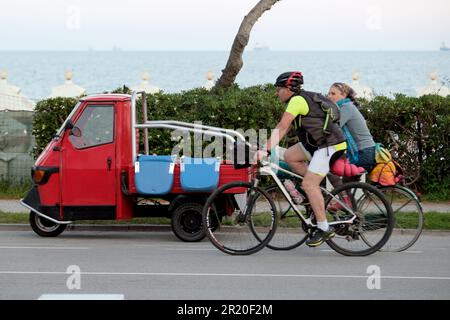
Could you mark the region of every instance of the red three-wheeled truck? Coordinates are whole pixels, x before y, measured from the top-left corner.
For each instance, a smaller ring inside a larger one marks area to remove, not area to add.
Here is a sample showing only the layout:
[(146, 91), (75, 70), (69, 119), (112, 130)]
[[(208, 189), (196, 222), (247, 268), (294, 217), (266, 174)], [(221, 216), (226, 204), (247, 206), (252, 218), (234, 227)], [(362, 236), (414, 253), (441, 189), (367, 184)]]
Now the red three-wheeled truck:
[[(206, 235), (202, 227), (202, 208), (209, 194), (218, 187), (232, 181), (249, 181), (249, 166), (239, 167), (217, 158), (198, 158), (178, 157), (174, 155), (150, 155), (151, 151), (148, 146), (148, 130), (154, 128), (182, 131), (220, 137), (232, 143), (245, 142), (245, 138), (236, 131), (170, 120), (158, 121), (147, 120), (147, 107), (145, 101), (145, 93), (141, 94), (145, 122), (139, 124), (137, 120), (136, 102), (141, 93), (134, 91), (132, 95), (116, 94), (105, 94), (86, 97), (80, 100), (51, 141), (35, 162), (32, 171), (33, 187), (21, 202), (30, 212), (30, 223), (33, 230), (40, 236), (49, 237), (57, 236), (65, 230), (66, 226), (77, 220), (124, 220), (136, 217), (170, 217), (175, 235), (185, 241), (199, 241)], [(139, 139), (144, 139), (144, 154), (139, 154)]]

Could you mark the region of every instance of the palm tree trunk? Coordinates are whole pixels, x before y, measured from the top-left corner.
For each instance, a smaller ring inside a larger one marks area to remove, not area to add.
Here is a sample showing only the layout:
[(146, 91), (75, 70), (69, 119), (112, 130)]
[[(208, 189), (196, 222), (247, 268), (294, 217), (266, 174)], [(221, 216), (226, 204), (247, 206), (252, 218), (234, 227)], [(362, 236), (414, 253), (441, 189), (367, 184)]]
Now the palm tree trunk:
[(251, 30), (256, 22), (264, 13), (266, 11), (270, 10), (273, 5), (282, 0), (260, 0), (244, 19), (241, 24), (238, 32), (234, 40), (226, 66), (222, 71), (222, 74), (215, 86), (223, 88), (231, 87), (235, 80), (243, 65), (242, 55), (249, 41)]

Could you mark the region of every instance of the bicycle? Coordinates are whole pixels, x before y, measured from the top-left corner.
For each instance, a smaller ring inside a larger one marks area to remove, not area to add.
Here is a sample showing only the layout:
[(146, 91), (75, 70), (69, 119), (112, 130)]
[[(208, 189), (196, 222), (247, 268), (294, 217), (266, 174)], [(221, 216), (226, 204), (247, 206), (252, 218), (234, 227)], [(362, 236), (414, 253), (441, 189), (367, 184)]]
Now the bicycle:
[(423, 230), (424, 220), (423, 208), (419, 199), (413, 191), (406, 187), (398, 184), (391, 186), (376, 186), (385, 196), (392, 208), (395, 219), (394, 229), (390, 238), (383, 248), (381, 248), (382, 251), (397, 252), (405, 251), (414, 245), (419, 238)]
[[(258, 186), (262, 175), (271, 176), (284, 197), (297, 217), (301, 220), (302, 228), (305, 232), (305, 236), (300, 240), (304, 241), (318, 228), (311, 210), (302, 212), (297, 206), (274, 171), (280, 171), (293, 178), (304, 179), (300, 176), (282, 168), (276, 164), (262, 160), (255, 165), (251, 182), (233, 182), (223, 186), (210, 195), (205, 204), (203, 211), (204, 224), (207, 236), (215, 247), (228, 254), (237, 255), (247, 255), (257, 252), (266, 246), (274, 246), (271, 241), (276, 232), (278, 216), (278, 210), (273, 200), (267, 192)], [(343, 208), (332, 212), (328, 210), (329, 224), (336, 228), (336, 236), (326, 242), (336, 252), (349, 256), (366, 256), (378, 251), (387, 241), (391, 235), (394, 223), (392, 209), (382, 193), (375, 187), (365, 183), (357, 182), (352, 182), (343, 185), (331, 191), (321, 187), (322, 192), (326, 195), (325, 203), (326, 207), (333, 203), (338, 202)], [(342, 199), (349, 196), (351, 200), (351, 207)], [(240, 188), (238, 198), (230, 193), (237, 193), (236, 188)], [(289, 235), (288, 229), (282, 231)]]
[[(420, 200), (412, 190), (402, 185), (398, 184), (391, 186), (383, 186), (376, 184), (372, 184), (382, 192), (392, 208), (395, 220), (393, 231), (389, 239), (379, 251), (395, 252), (399, 252), (407, 250), (415, 244), (423, 231), (424, 219), (423, 209)], [(287, 235), (281, 232), (277, 232), (267, 247), (276, 250), (291, 250), (301, 245), (307, 240), (308, 236), (305, 229), (289, 203), (281, 193), (277, 185), (273, 185), (266, 188), (266, 192), (268, 192), (274, 200), (279, 213), (279, 231), (283, 226), (293, 228)], [(305, 215), (311, 215), (311, 208), (307, 203), (304, 207)], [(279, 176), (281, 181), (286, 176)]]

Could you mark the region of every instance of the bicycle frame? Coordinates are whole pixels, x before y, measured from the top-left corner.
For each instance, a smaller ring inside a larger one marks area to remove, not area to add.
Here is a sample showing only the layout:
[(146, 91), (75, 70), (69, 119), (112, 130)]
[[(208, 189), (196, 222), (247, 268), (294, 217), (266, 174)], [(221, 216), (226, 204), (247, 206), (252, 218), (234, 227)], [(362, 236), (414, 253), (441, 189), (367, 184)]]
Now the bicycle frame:
[[(277, 164), (262, 160), (260, 163), (261, 165), (258, 169), (259, 174), (269, 176), (271, 176), (284, 195), (295, 212), (299, 217), (308, 227), (313, 228), (317, 227), (317, 225), (313, 223), (311, 218), (305, 218), (294, 202), (281, 181), (276, 174), (273, 169), (278, 170), (293, 177), (303, 180), (303, 177), (292, 172), (284, 169), (277, 165)], [(352, 224), (357, 216), (353, 210), (347, 206), (347, 204), (336, 197), (329, 191), (327, 189), (320, 186), (320, 189), (335, 200), (340, 204), (348, 211), (354, 216), (350, 219), (346, 220), (329, 222), (330, 225), (345, 224)], [(259, 182), (258, 176), (256, 174), (254, 181), (255, 188)]]

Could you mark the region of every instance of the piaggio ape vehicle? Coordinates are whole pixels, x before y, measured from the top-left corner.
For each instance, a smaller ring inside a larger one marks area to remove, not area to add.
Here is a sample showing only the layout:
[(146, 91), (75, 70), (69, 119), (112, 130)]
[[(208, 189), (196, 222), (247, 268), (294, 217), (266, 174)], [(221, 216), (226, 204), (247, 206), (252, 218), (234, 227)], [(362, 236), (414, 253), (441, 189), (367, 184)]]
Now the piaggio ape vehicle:
[[(238, 167), (229, 162), (214, 158), (178, 158), (172, 155), (149, 155), (148, 130), (153, 128), (175, 130), (221, 137), (233, 143), (243, 141), (245, 146), (245, 138), (236, 131), (170, 120), (160, 121), (148, 121), (145, 94), (142, 92), (142, 101), (144, 120), (140, 125), (137, 121), (136, 101), (139, 93), (135, 92), (131, 95), (117, 94), (105, 94), (86, 97), (80, 100), (51, 141), (37, 159), (32, 169), (33, 187), (20, 203), (30, 210), (30, 223), (33, 230), (39, 235), (45, 237), (55, 237), (62, 233), (68, 225), (77, 220), (126, 220), (135, 217), (171, 217), (172, 229), (177, 237), (185, 241), (199, 241), (206, 235), (202, 227), (202, 208), (209, 194), (220, 186), (233, 181), (250, 181), (248, 165)], [(144, 137), (144, 154), (139, 154), (139, 140)], [(238, 189), (230, 191), (239, 193)]]

